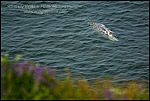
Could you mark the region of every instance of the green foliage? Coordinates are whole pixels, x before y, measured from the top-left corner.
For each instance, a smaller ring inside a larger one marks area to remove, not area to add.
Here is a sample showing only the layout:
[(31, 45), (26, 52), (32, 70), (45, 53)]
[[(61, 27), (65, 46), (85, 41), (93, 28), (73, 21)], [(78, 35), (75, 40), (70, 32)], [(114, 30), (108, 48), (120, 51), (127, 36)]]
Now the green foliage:
[(7, 67), (9, 64), (9, 62), (8, 62), (6, 57), (1, 57), (1, 70), (3, 67)]
[(103, 79), (95, 80), (94, 85), (89, 84), (86, 79), (81, 79), (76, 81), (71, 79), (72, 78), (70, 73), (69, 72), (68, 68), (65, 68), (66, 74), (67, 72), (67, 77), (63, 79), (59, 80), (56, 80), (54, 70), (51, 69), (47, 67), (39, 68), (36, 64), (29, 62), (25, 61), (19, 64), (17, 63), (20, 56), (17, 56), (15, 60), (16, 61), (11, 61), (11, 62), (7, 60), (7, 57), (1, 57), (1, 99), (4, 100), (20, 100), (18, 99), (27, 100), (108, 100), (106, 99), (113, 100), (119, 100), (117, 99), (126, 100), (124, 99), (131, 100), (148, 100), (149, 98), (149, 90), (148, 92), (145, 86), (145, 83), (139, 83), (133, 82), (123, 83), (123, 84), (119, 86), (115, 86), (111, 83), (109, 79), (101, 80)]

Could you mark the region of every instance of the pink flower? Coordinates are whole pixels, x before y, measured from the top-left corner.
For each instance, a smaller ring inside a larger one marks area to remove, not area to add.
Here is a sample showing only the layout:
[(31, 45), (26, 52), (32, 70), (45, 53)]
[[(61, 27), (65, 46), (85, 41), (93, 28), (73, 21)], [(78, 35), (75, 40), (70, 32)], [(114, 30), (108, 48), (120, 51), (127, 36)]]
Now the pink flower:
[(105, 94), (104, 97), (106, 99), (110, 99), (111, 95), (110, 89), (107, 89)]

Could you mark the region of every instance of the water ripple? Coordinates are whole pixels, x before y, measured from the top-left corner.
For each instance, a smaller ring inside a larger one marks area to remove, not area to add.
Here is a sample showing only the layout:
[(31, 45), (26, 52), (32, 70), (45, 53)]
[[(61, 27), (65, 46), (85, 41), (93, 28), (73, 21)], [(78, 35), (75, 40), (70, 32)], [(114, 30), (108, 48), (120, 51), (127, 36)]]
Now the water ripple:
[[(75, 76), (84, 75), (89, 81), (92, 76), (94, 79), (104, 77), (118, 77), (122, 78), (121, 80), (125, 81), (137, 79), (144, 78), (148, 81), (149, 69), (149, 59), (148, 61), (149, 53), (149, 27), (149, 17), (148, 13), (149, 9), (148, 7), (149, 3), (146, 1), (141, 2), (137, 1), (132, 2), (130, 1), (114, 1), (116, 2), (108, 1), (107, 3), (104, 1), (94, 1), (96, 2), (84, 1), (77, 2), (75, 1), (68, 2), (58, 1), (34, 1), (36, 2), (26, 1), (21, 2), (17, 1), (8, 2), (3, 0), (2, 4), (1, 18), (2, 22), (1, 23), (1, 40), (1, 54), (4, 54), (7, 50), (12, 58), (16, 54), (21, 54), (26, 59), (36, 62), (41, 63), (41, 65), (47, 64), (50, 67), (55, 69), (59, 77), (65, 76), (64, 71), (64, 67), (68, 66), (70, 71), (74, 77)], [(35, 5), (45, 4), (49, 5), (53, 4), (68, 5), (83, 5), (79, 8), (67, 8), (68, 13), (62, 14), (57, 13), (52, 15), (52, 13), (43, 15), (37, 14), (32, 14), (24, 13), (20, 11), (16, 8), (9, 8), (6, 6), (11, 4), (26, 5), (30, 4)], [(104, 38), (100, 36), (98, 32), (94, 31), (87, 25), (86, 20), (90, 20), (97, 23), (101, 23), (105, 25), (112, 30), (119, 40), (118, 42), (113, 42)]]

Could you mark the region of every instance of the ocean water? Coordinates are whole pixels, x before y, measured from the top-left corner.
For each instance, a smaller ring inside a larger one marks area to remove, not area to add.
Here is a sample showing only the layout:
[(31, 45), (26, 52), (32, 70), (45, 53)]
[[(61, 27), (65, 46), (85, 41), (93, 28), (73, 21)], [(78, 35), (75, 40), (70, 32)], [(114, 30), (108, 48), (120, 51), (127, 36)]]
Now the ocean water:
[[(67, 67), (71, 73), (74, 78), (78, 78), (82, 75), (88, 80), (107, 77), (112, 78), (119, 78), (120, 81), (125, 81), (145, 79), (149, 83), (149, 1), (2, 1), (1, 4), (1, 55), (4, 55), (5, 53), (9, 53), (9, 58), (14, 58), (16, 54), (21, 54), (23, 60), (27, 59), (35, 62), (41, 64), (41, 67), (46, 65), (51, 68), (55, 69), (57, 77), (61, 77), (63, 78), (66, 74), (64, 68)], [(103, 24), (108, 28), (113, 31), (115, 35), (119, 41), (112, 41), (105, 38), (99, 36), (99, 32), (95, 31), (87, 25), (86, 20), (90, 20), (92, 22)]]

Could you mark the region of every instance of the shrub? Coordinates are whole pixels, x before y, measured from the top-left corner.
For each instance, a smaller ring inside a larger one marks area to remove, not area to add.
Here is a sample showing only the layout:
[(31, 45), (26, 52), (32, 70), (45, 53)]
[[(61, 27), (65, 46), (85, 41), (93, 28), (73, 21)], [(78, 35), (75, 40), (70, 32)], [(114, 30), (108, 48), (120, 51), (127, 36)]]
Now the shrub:
[(113, 85), (110, 81), (111, 80), (96, 80), (94, 84), (94, 85), (89, 84), (86, 79), (72, 80), (71, 75), (67, 69), (66, 67), (67, 76), (66, 78), (58, 80), (56, 80), (54, 70), (49, 68), (46, 66), (42, 68), (41, 68), (36, 64), (31, 62), (25, 61), (24, 61), (19, 64), (17, 60), (13, 61), (8, 61), (6, 57), (1, 57), (1, 99), (4, 100), (20, 100), (18, 99), (27, 100), (66, 100), (70, 99), (75, 100), (90, 100), (88, 99), (95, 100), (105, 100), (103, 99), (110, 100), (126, 99), (139, 100), (148, 100), (149, 98), (149, 93), (145, 86), (145, 84), (143, 83), (130, 82), (123, 85), (118, 86), (118, 87)]

